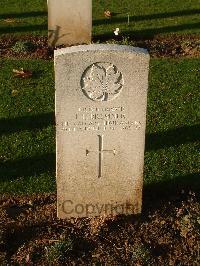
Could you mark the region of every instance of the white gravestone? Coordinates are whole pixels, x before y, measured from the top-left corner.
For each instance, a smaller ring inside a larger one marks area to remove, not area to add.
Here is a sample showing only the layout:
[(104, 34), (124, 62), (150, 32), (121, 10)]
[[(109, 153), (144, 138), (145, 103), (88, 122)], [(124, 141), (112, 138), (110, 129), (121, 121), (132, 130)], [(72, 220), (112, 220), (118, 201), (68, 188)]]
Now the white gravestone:
[(92, 0), (74, 0), (76, 1), (68, 0), (48, 0), (48, 39), (49, 46), (55, 47), (61, 45), (67, 45), (84, 44), (91, 43), (92, 19)]
[(129, 46), (111, 45), (84, 45), (59, 50), (55, 52), (56, 109), (57, 168), (58, 218), (82, 217), (123, 214), (136, 214), (141, 212), (143, 179), (143, 171), (145, 136), (149, 57), (146, 50)]

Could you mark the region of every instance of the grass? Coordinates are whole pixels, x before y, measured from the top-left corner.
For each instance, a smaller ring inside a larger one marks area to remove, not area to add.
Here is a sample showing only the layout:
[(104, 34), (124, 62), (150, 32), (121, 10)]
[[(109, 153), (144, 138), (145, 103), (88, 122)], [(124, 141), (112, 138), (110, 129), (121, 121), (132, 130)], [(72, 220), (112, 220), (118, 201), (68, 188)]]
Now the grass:
[(152, 60), (150, 76), (150, 85), (148, 97), (147, 134), (146, 145), (145, 168), (145, 184), (156, 188), (156, 192), (163, 193), (169, 193), (168, 188), (175, 191), (182, 188), (196, 190), (200, 189), (199, 170), (199, 157), (198, 153), (199, 147), (199, 131), (200, 127), (198, 124), (200, 114), (199, 99), (200, 95), (199, 88), (199, 78), (200, 74), (199, 67), (199, 59), (184, 59), (176, 60), (159, 59)]
[[(54, 85), (53, 62), (38, 60), (1, 60), (0, 65), (0, 136), (0, 193), (25, 194), (55, 191), (55, 137), (54, 114)], [(150, 82), (148, 99), (147, 131), (145, 161), (145, 188), (156, 189), (156, 193), (168, 192), (176, 189), (187, 188), (196, 190), (200, 189), (200, 182), (198, 178), (199, 164), (198, 119), (200, 115), (199, 92), (200, 81), (199, 76), (199, 59), (152, 59), (150, 66)], [(13, 76), (12, 69), (21, 67), (33, 71), (33, 77), (26, 79), (20, 79)]]
[[(54, 97), (53, 68), (53, 63), (39, 60), (31, 61), (12, 60), (4, 61), (1, 61), (1, 75), (0, 73), (1, 86), (0, 93), (1, 97), (0, 104), (1, 144), (0, 148), (1, 160), (1, 168), (0, 172), (1, 178), (1, 192), (22, 192), (26, 193), (44, 191), (49, 191), (55, 188), (55, 153), (54, 128), (53, 124), (54, 118)], [(32, 79), (19, 79), (13, 77), (12, 68), (18, 69), (21, 67), (34, 71)]]
[[(200, 127), (198, 123), (200, 115), (200, 66), (199, 59), (163, 59), (151, 59), (150, 66), (145, 156), (144, 179), (144, 212), (151, 205), (158, 210), (158, 204), (164, 197), (177, 196), (182, 189), (189, 190), (199, 193), (200, 189), (199, 168), (199, 137)], [(55, 155), (54, 81), (53, 62), (44, 60), (0, 59), (0, 196), (6, 193), (19, 195), (49, 192), (55, 192), (56, 187), (55, 164), (56, 160)], [(93, 0), (93, 35), (95, 40), (113, 38), (113, 31), (117, 26), (126, 41), (130, 44), (127, 37), (140, 38), (150, 38), (157, 35), (174, 34), (199, 34), (200, 24), (199, 14), (200, 0), (181, 1), (151, 0), (125, 0), (121, 1), (113, 0)], [(5, 246), (8, 254), (16, 253), (19, 258), (23, 256), (23, 248), (25, 252), (25, 260), (20, 262), (26, 264), (30, 254), (31, 261), (37, 261), (44, 255), (48, 264), (62, 263), (75, 258), (86, 257), (95, 247), (97, 256), (102, 253), (95, 246), (95, 242), (99, 248), (103, 242), (103, 238), (98, 238), (98, 234), (94, 233), (94, 240), (87, 241), (87, 231), (85, 225), (83, 235), (76, 224), (64, 226), (63, 231), (69, 233), (68, 226), (72, 228), (73, 234), (77, 234), (80, 238), (68, 236), (57, 241), (55, 240), (62, 231), (62, 226), (58, 226), (52, 218), (52, 204), (46, 205), (49, 199), (45, 203), (42, 199), (38, 205), (43, 216), (32, 214), (37, 208), (25, 213), (32, 216), (27, 217), (28, 225), (21, 224), (20, 217), (25, 221), (27, 220), (21, 215), (15, 221), (20, 223), (14, 229), (6, 228)], [(188, 255), (194, 257), (193, 261), (199, 261), (195, 248), (187, 249), (185, 243), (193, 245), (188, 236), (192, 235), (195, 240), (198, 224), (198, 218), (194, 203), (191, 200), (191, 207), (194, 212), (194, 218), (187, 205), (183, 205), (185, 209), (179, 219), (181, 223), (177, 222), (178, 217), (167, 219), (165, 230), (162, 216), (158, 219), (154, 216), (155, 223), (149, 223), (150, 215), (146, 223), (140, 227), (137, 222), (136, 229), (130, 224), (124, 226), (127, 231), (118, 223), (117, 227), (112, 224), (110, 228), (106, 230), (105, 246), (112, 255), (118, 258), (119, 252), (117, 248), (117, 256), (114, 251), (119, 244), (121, 255), (125, 249), (125, 259), (129, 253), (131, 262), (141, 261), (146, 265), (151, 263), (152, 251), (156, 251), (155, 241), (163, 232), (170, 247), (158, 241), (157, 246), (157, 251), (162, 250), (176, 257), (182, 245), (184, 250), (195, 250)], [(29, 1), (25, 0), (0, 0), (0, 35), (14, 36), (31, 35), (47, 35), (47, 13), (46, 0)], [(25, 79), (14, 77), (13, 70), (22, 68), (33, 71), (32, 77)], [(20, 53), (30, 48), (29, 44), (20, 41), (11, 49)], [(111, 19), (106, 19), (103, 14), (105, 9), (112, 11), (113, 15)], [(52, 238), (55, 242), (44, 248), (46, 238)], [(180, 216), (180, 211), (171, 204), (171, 209)], [(179, 230), (184, 239), (175, 244), (179, 236)], [(129, 246), (133, 239), (137, 240), (135, 245)], [(172, 246), (177, 247), (175, 254), (171, 249)], [(51, 218), (45, 217), (50, 209)], [(108, 240), (114, 248), (109, 250)], [(99, 236), (105, 236), (102, 228)], [(116, 234), (112, 240), (112, 228)], [(41, 236), (41, 247), (37, 235)], [(37, 224), (30, 225), (30, 219)], [(4, 242), (0, 240), (2, 246), (4, 251)], [(0, 229), (0, 238), (4, 236)], [(34, 245), (34, 234), (37, 238)], [(34, 247), (31, 254), (30, 246)], [(138, 242), (138, 236), (143, 243)], [(28, 251), (24, 249), (27, 243)], [(114, 238), (116, 245), (112, 245)], [(24, 198), (21, 199), (24, 207)], [(130, 21), (128, 26), (128, 14)], [(111, 233), (111, 239), (107, 233)], [(183, 254), (184, 259), (188, 256)], [(32, 243), (28, 242), (30, 237)], [(120, 230), (119, 234), (116, 228)]]
[(2, 0), (0, 3), (0, 33), (10, 35), (30, 34), (41, 35), (39, 34), (47, 35), (47, 0), (36, 0), (32, 1), (20, 0), (19, 1), (13, 0)]
[(52, 245), (48, 248), (47, 249), (47, 257), (48, 261), (50, 264), (55, 263), (64, 262), (67, 256), (67, 253), (73, 250), (73, 239), (72, 241), (69, 237), (68, 239), (64, 239), (57, 242)]
[[(195, 33), (200, 33), (200, 20), (199, 16), (200, 12), (200, 0), (193, 0), (187, 1), (177, 0), (173, 1), (165, 0), (153, 0), (149, 1), (143, 0), (125, 0), (121, 1), (113, 0), (93, 0), (93, 36), (99, 37), (103, 35), (106, 36), (113, 36), (113, 29), (119, 27), (123, 35), (132, 35), (135, 37), (152, 37), (158, 34), (167, 34), (176, 33), (180, 34)], [(22, 0), (1, 0), (0, 5), (0, 34), (13, 35), (22, 35), (26, 34), (37, 35), (47, 35), (47, 0), (36, 0), (32, 1)], [(112, 18), (108, 19), (104, 17), (104, 9), (108, 9), (113, 12)], [(130, 23), (128, 26), (128, 13), (130, 18)]]
[[(179, 0), (173, 1), (164, 0), (162, 1), (153, 0), (149, 1), (142, 0), (134, 0), (136, 1), (128, 0), (119, 1), (113, 0), (108, 1), (104, 0), (99, 1), (94, 1), (93, 10), (93, 22), (94, 28), (93, 30), (94, 36), (109, 36), (113, 35), (113, 31), (116, 27), (120, 28), (121, 34), (125, 36), (130, 35), (137, 38), (152, 37), (158, 34), (167, 34), (176, 33), (180, 34), (193, 33), (200, 33), (200, 22), (199, 15), (200, 11), (199, 6), (200, 0), (184, 1)], [(105, 19), (102, 11), (106, 8), (113, 12), (113, 17), (110, 19)], [(130, 22), (128, 25), (128, 14)]]

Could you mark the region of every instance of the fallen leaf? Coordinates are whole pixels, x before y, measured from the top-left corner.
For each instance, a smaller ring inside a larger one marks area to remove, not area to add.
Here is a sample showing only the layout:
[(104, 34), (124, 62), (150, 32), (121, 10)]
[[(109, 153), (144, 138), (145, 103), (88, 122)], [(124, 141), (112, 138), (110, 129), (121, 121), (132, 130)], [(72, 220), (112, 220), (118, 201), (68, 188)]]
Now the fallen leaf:
[(28, 70), (24, 70), (23, 68), (19, 69), (21, 70), (13, 69), (14, 76), (16, 77), (27, 78), (32, 76), (32, 72)]
[(111, 18), (112, 14), (109, 10), (105, 10), (104, 12), (104, 16), (108, 18)]
[(4, 22), (9, 23), (15, 23), (16, 21), (17, 20), (10, 18), (6, 18), (8, 19), (4, 19)]

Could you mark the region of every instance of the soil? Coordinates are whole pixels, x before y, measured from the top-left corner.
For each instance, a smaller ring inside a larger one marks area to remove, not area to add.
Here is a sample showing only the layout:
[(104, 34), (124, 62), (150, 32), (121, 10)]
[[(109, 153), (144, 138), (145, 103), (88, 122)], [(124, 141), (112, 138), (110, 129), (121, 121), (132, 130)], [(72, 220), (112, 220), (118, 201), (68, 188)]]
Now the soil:
[[(95, 42), (101, 43), (102, 42), (110, 43), (127, 44), (144, 48), (148, 49), (151, 57), (188, 57), (200, 57), (200, 35), (173, 35), (163, 37), (159, 36), (152, 39), (136, 40), (129, 38), (125, 40), (123, 37), (118, 37), (114, 40), (112, 39), (92, 40)], [(53, 49), (49, 48), (47, 41), (47, 37), (35, 36), (24, 36), (16, 37), (10, 36), (12, 37), (4, 37), (0, 38), (0, 57), (9, 58), (7, 57), (24, 58), (39, 58), (49, 60), (53, 59)], [(35, 48), (31, 51), (27, 52), (14, 52), (13, 47), (17, 41), (27, 41), (34, 44)], [(60, 46), (55, 49), (61, 48)]]
[(144, 209), (141, 215), (135, 216), (128, 216), (89, 218), (62, 220), (56, 218), (56, 194), (51, 194), (28, 196), (3, 196), (0, 200), (0, 265), (139, 265), (200, 265), (200, 203), (197, 199), (194, 194), (181, 193), (176, 199), (156, 207), (152, 208), (148, 202), (144, 199)]

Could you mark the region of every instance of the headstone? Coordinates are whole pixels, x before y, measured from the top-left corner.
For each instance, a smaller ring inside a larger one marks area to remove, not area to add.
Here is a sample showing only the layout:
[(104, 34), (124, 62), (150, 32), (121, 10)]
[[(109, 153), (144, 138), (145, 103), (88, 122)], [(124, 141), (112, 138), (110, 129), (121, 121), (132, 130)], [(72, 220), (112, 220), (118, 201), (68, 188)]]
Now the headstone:
[(148, 79), (149, 56), (146, 50), (129, 46), (111, 45), (83, 45), (55, 51), (56, 110), (57, 167), (57, 188), (58, 218), (104, 216), (122, 214), (136, 214), (141, 212), (143, 179), (143, 172), (146, 114)]
[(48, 0), (48, 38), (49, 46), (56, 47), (54, 46), (65, 45), (86, 44), (91, 42), (92, 20), (92, 0), (74, 0), (76, 1), (68, 0)]

